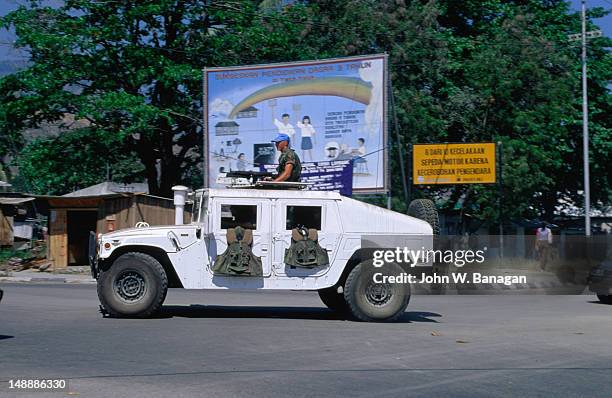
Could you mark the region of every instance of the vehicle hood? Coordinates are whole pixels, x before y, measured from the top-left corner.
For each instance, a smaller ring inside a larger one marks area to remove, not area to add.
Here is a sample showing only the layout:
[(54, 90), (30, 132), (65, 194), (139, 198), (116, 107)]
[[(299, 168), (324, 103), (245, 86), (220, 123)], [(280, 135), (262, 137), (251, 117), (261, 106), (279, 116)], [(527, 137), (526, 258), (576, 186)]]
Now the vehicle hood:
[(197, 225), (188, 224), (188, 225), (155, 226), (142, 228), (128, 228), (115, 231), (103, 234), (101, 237), (111, 239), (116, 238), (133, 236), (154, 235), (166, 235), (169, 231), (173, 231), (177, 234), (195, 232), (197, 228)]
[(100, 241), (109, 241), (123, 246), (128, 244), (133, 245), (137, 245), (142, 244), (146, 245), (165, 246), (169, 240), (169, 235), (177, 239), (181, 248), (185, 248), (193, 244), (198, 240), (197, 235), (198, 225), (190, 224), (188, 225), (181, 225), (159, 226), (140, 228), (131, 228), (119, 230), (101, 235)]

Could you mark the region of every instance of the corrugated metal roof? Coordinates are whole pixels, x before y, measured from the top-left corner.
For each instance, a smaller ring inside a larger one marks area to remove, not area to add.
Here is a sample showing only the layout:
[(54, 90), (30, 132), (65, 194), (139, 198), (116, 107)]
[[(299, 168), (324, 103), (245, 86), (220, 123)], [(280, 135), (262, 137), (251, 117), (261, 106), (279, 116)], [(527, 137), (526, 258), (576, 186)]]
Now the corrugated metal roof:
[(144, 183), (122, 184), (111, 182), (105, 182), (63, 195), (63, 197), (82, 197), (101, 196), (125, 193), (148, 193), (148, 184)]
[(31, 197), (0, 197), (0, 204), (5, 205), (16, 205), (28, 202), (35, 200), (35, 198)]

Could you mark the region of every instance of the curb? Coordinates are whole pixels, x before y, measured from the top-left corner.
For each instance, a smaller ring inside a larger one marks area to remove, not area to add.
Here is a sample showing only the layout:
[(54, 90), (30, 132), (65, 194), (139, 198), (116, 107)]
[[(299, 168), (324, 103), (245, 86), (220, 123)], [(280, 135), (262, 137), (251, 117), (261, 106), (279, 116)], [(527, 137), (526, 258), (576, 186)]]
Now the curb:
[(15, 276), (11, 277), (0, 277), (0, 283), (54, 283), (77, 284), (97, 284), (96, 280), (91, 278), (75, 279), (69, 279), (61, 277), (24, 277)]

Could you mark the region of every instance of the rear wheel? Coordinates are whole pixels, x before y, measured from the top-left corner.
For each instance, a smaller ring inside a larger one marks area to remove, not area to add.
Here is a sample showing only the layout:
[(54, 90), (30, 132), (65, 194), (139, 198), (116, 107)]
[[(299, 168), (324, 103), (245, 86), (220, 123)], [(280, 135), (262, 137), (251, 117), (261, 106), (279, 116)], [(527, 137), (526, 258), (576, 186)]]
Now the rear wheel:
[(379, 268), (373, 266), (372, 259), (359, 264), (349, 273), (344, 290), (344, 296), (351, 313), (358, 319), (364, 321), (394, 321), (402, 315), (410, 301), (410, 285), (406, 283), (380, 283), (382, 276), (400, 276), (404, 271), (398, 264), (385, 264)]
[(318, 289), (318, 293), (322, 301), (328, 308), (337, 312), (342, 313), (348, 312), (348, 305), (342, 293), (338, 293), (338, 289), (337, 285), (332, 287), (319, 290)]
[(167, 292), (168, 280), (164, 269), (156, 259), (149, 255), (137, 252), (130, 252), (119, 256), (108, 269), (101, 272), (98, 281), (98, 295), (103, 308), (112, 316), (119, 317), (149, 317), (161, 308)]
[(413, 217), (418, 218), (429, 223), (433, 230), (433, 235), (439, 235), (440, 231), (440, 226), (438, 213), (434, 204), (433, 201), (426, 199), (416, 199), (411, 202), (408, 209), (408, 215)]
[(612, 304), (612, 295), (600, 295), (598, 294), (597, 296), (600, 302), (606, 304)]

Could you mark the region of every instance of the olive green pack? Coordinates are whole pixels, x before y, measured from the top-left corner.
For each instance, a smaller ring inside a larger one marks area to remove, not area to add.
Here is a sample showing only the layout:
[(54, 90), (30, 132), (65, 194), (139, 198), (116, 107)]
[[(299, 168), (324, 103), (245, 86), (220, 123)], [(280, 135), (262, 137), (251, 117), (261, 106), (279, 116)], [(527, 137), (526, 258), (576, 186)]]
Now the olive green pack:
[(263, 274), (261, 258), (254, 255), (251, 248), (253, 239), (252, 230), (235, 227), (227, 230), (227, 240), (228, 246), (226, 250), (216, 258), (212, 271), (218, 275), (241, 276), (262, 276)]
[(317, 229), (295, 228), (292, 232), (291, 246), (285, 250), (285, 254), (284, 261), (286, 265), (298, 267), (312, 268), (329, 264), (329, 260), (328, 253), (318, 243)]

